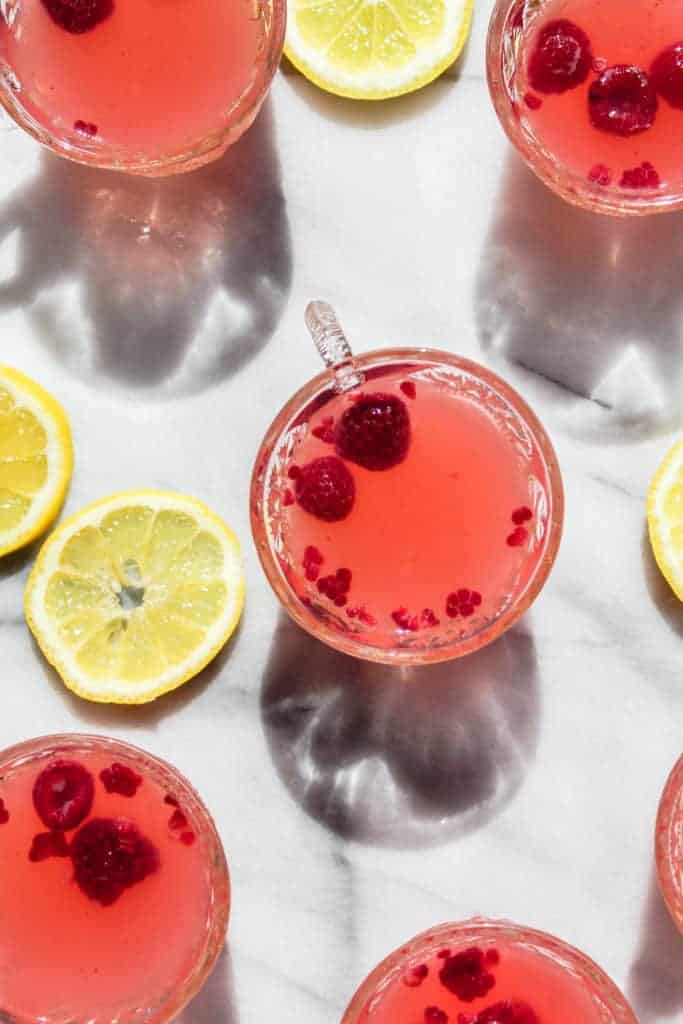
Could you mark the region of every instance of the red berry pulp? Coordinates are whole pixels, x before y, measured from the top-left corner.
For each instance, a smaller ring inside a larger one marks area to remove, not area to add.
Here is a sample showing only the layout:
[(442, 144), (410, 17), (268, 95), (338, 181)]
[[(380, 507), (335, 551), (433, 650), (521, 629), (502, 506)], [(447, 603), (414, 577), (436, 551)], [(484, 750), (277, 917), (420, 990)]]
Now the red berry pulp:
[(139, 883), (159, 869), (159, 857), (156, 848), (140, 831), (134, 823), (124, 818), (107, 819), (94, 818), (79, 829), (72, 841), (71, 850), (75, 879), (80, 888), (88, 897), (104, 906), (109, 906), (119, 899), (125, 890)]
[(539, 1024), (538, 1016), (528, 1004), (520, 1001), (510, 1001), (506, 1000), (494, 1004), (478, 1013), (476, 1019), (476, 1024)]
[(295, 479), (296, 497), (299, 504), (304, 510), (319, 519), (329, 522), (335, 522), (346, 518), (352, 510), (355, 498), (355, 484), (352, 475), (342, 460), (333, 456), (329, 456), (316, 459), (301, 468)]
[(411, 432), (409, 414), (404, 401), (395, 395), (386, 393), (361, 393), (355, 402), (345, 410), (338, 425), (336, 433), (336, 448), (338, 455), (369, 470), (380, 471), (391, 469), (405, 459), (409, 448)]
[(110, 767), (100, 772), (100, 778), (107, 793), (115, 793), (132, 798), (143, 781), (140, 775), (127, 766), (115, 761)]
[(592, 58), (591, 46), (587, 34), (578, 26), (565, 18), (547, 23), (539, 32), (529, 60), (528, 79), (533, 89), (544, 94), (561, 93), (579, 86), (585, 80), (591, 68)]
[(620, 187), (627, 188), (639, 189), (646, 188), (654, 189), (659, 186), (660, 182), (659, 174), (650, 162), (645, 161), (638, 166), (630, 169), (624, 170), (620, 180)]
[(470, 1002), (487, 994), (495, 986), (495, 978), (486, 964), (484, 952), (479, 948), (473, 947), (464, 951), (448, 957), (444, 962), (439, 973), (439, 979), (444, 987), (454, 994), (463, 1002)]
[(43, 5), (52, 19), (59, 27), (72, 34), (81, 34), (92, 30), (112, 15), (114, 8), (113, 0), (42, 0)]
[(588, 94), (589, 115), (593, 126), (602, 131), (623, 136), (628, 136), (645, 131), (652, 126), (657, 110), (657, 100), (656, 93), (645, 71), (635, 66), (616, 65), (606, 69), (590, 86)]
[(28, 855), (31, 862), (40, 862), (51, 857), (68, 857), (70, 854), (70, 848), (63, 831), (50, 831), (49, 832), (39, 833), (33, 837), (32, 844)]
[(59, 760), (52, 763), (39, 774), (33, 789), (33, 802), (36, 810), (42, 821), (49, 829), (68, 830), (75, 828), (85, 819), (90, 812), (94, 797), (94, 781), (92, 775), (79, 763), (66, 760)]

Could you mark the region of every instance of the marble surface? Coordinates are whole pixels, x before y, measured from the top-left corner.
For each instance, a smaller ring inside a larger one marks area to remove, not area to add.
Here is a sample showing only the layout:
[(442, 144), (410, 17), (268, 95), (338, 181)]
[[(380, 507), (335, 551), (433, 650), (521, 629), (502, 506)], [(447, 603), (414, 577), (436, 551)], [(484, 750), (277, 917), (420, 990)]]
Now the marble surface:
[[(82, 169), (51, 158), (7, 124), (0, 139), (0, 358), (37, 377), (60, 397), (72, 419), (78, 461), (66, 512), (120, 489), (143, 485), (184, 490), (210, 502), (238, 531), (244, 544), (249, 596), (243, 622), (228, 650), (198, 680), (146, 709), (108, 709), (72, 698), (41, 659), (24, 624), (20, 602), (34, 550), (0, 561), (1, 745), (57, 730), (86, 730), (121, 736), (171, 760), (195, 782), (216, 817), (232, 867), (234, 900), (228, 949), (207, 987), (182, 1016), (182, 1024), (337, 1024), (356, 985), (386, 952), (433, 923), (480, 914), (503, 916), (554, 932), (596, 958), (627, 992), (643, 1024), (683, 1023), (683, 941), (670, 924), (653, 881), (652, 831), (660, 789), (682, 746), (681, 612), (653, 565), (645, 535), (644, 502), (649, 476), (681, 428), (682, 215), (617, 223), (573, 210), (544, 190), (511, 152), (493, 115), (482, 74), (487, 4), (480, 4), (465, 59), (438, 84), (404, 100), (368, 108), (327, 97), (293, 74), (281, 72), (258, 124), (222, 162), (188, 177), (150, 183)], [(556, 568), (531, 613), (498, 643), (458, 663), (402, 673), (353, 662), (317, 644), (282, 617), (257, 564), (248, 529), (247, 486), (256, 446), (276, 408), (319, 367), (301, 319), (311, 297), (333, 301), (358, 351), (386, 344), (434, 344), (482, 361), (504, 375), (537, 410), (555, 441), (566, 482), (568, 524)]]

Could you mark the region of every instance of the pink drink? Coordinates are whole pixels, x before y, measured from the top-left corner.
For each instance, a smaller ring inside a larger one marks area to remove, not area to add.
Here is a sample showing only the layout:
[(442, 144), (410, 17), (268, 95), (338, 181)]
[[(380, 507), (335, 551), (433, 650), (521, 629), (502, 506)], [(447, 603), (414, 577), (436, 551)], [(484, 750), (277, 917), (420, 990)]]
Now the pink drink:
[(379, 966), (360, 988), (344, 1017), (343, 1024), (614, 1024), (635, 1024), (635, 1018), (619, 992), (597, 967), (581, 954), (549, 936), (502, 923), (477, 921), (457, 926), (444, 926), (418, 937)]
[[(228, 905), (228, 881), (222, 850), (208, 814), (186, 782), (166, 765), (135, 749), (103, 738), (48, 737), (4, 752), (0, 766), (0, 904), (3, 926), (0, 930), (0, 1017), (25, 1024), (39, 1019), (47, 1024), (84, 1021), (159, 1022), (168, 1020), (199, 988), (224, 942)], [(50, 818), (51, 808), (68, 786), (67, 819)]]
[[(439, 353), (425, 354), (422, 362), (385, 362), (367, 371), (364, 382), (340, 395), (328, 388), (297, 416), (282, 440), (270, 480), (270, 510), (273, 526), (273, 545), (280, 554), (280, 567), (303, 609), (329, 629), (381, 652), (420, 650), (447, 651), (460, 642), (479, 646), (524, 593), (546, 555), (551, 519), (560, 511), (552, 506), (550, 472), (531, 429), (492, 382), (476, 376), (473, 364), (461, 369), (443, 363)], [(341, 474), (340, 509), (317, 508), (309, 499), (308, 477), (320, 466)], [(379, 441), (389, 449), (376, 460), (372, 452), (373, 437), (363, 437), (370, 449), (350, 451), (345, 436), (357, 428), (359, 419), (376, 414), (388, 416), (388, 432)], [(346, 484), (353, 490), (352, 499), (342, 491)]]
[(659, 807), (656, 826), (655, 845), (657, 872), (660, 889), (671, 915), (679, 930), (683, 932), (683, 756), (674, 767), (666, 784)]
[(65, 154), (115, 165), (117, 160), (136, 169), (148, 169), (155, 161), (198, 162), (224, 148), (252, 121), (278, 60), (284, 20), (280, 2), (260, 4), (253, 0), (171, 0), (170, 6), (160, 0), (15, 0), (10, 0), (6, 26), (0, 22), (0, 65), (5, 67), (5, 85), (16, 83), (4, 101), (16, 117)]

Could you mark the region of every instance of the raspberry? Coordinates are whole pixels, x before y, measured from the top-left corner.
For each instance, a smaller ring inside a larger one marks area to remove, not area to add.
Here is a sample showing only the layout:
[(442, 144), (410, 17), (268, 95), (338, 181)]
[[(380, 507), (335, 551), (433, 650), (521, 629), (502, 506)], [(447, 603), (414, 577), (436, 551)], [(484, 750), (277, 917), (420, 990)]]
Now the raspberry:
[(143, 780), (141, 776), (125, 765), (115, 762), (110, 767), (100, 772), (100, 777), (105, 789), (109, 793), (115, 793), (128, 797), (134, 797)]
[(670, 105), (676, 108), (683, 108), (683, 42), (678, 42), (661, 52), (655, 59), (651, 66), (650, 75), (654, 88)]
[(487, 994), (495, 984), (494, 976), (486, 970), (484, 953), (481, 949), (474, 947), (446, 959), (439, 973), (439, 979), (446, 988), (464, 1002), (470, 1002)]
[(315, 459), (300, 469), (295, 479), (296, 497), (303, 509), (318, 518), (330, 522), (344, 519), (350, 514), (355, 500), (355, 483), (353, 477), (341, 459), (330, 456)]
[(547, 24), (540, 30), (528, 66), (528, 76), (530, 85), (535, 91), (547, 94), (552, 93), (562, 93), (578, 86), (587, 78), (592, 62), (591, 44), (585, 32), (575, 24), (565, 19), (560, 19)]
[(657, 188), (660, 183), (660, 178), (656, 170), (650, 162), (644, 162), (636, 168), (624, 170), (619, 183), (621, 188)]
[(51, 18), (59, 27), (72, 34), (81, 34), (91, 30), (112, 15), (114, 8), (114, 0), (42, 0), (43, 5)]
[(108, 819), (94, 818), (79, 829), (72, 842), (71, 853), (77, 883), (86, 896), (104, 906), (113, 904), (126, 889), (142, 881), (159, 868), (158, 852), (151, 842), (143, 836), (133, 823), (124, 818)]
[(510, 1001), (506, 1000), (495, 1004), (479, 1012), (476, 1018), (476, 1024), (539, 1024), (538, 1016), (528, 1004), (520, 1001)]
[(43, 833), (39, 833), (34, 836), (32, 841), (32, 845), (28, 855), (31, 862), (39, 862), (52, 857), (68, 857), (70, 852), (66, 838), (63, 832), (59, 831), (51, 831)]
[(74, 122), (74, 129), (75, 131), (88, 136), (93, 137), (97, 135), (98, 131), (97, 125), (79, 119)]
[(657, 100), (656, 93), (646, 73), (636, 66), (616, 65), (605, 70), (591, 85), (588, 92), (589, 115), (593, 126), (602, 131), (627, 137), (644, 131), (652, 127), (657, 109)]
[(336, 432), (336, 446), (337, 454), (369, 470), (384, 470), (394, 467), (405, 459), (410, 443), (410, 420), (406, 405), (403, 400), (391, 394), (375, 393), (363, 395), (343, 413)]
[(66, 760), (59, 760), (52, 763), (40, 773), (33, 787), (33, 802), (38, 815), (47, 828), (55, 830), (68, 830), (77, 827), (90, 813), (94, 797), (94, 783), (92, 775), (79, 763)]

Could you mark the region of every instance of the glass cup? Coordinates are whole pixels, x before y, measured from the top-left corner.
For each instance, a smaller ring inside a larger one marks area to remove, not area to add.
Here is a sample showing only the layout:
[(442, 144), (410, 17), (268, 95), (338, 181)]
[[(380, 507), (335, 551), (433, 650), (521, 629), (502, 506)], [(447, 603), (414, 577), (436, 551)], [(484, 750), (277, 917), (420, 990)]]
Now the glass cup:
[(368, 976), (355, 993), (342, 1019), (342, 1024), (389, 1024), (399, 1018), (438, 1024), (460, 1020), (509, 1024), (526, 1024), (551, 1019), (558, 1024), (571, 1024), (578, 1019), (587, 1024), (637, 1024), (637, 1019), (621, 992), (601, 969), (583, 953), (549, 934), (503, 921), (478, 918), (459, 923), (444, 924), (419, 935), (385, 958)]
[[(515, 391), (486, 368), (446, 352), (425, 348), (382, 349), (354, 358), (332, 309), (318, 301), (307, 308), (307, 324), (328, 369), (303, 386), (274, 418), (257, 455), (251, 483), (251, 524), (256, 547), (268, 581), (290, 616), (312, 635), (346, 654), (388, 664), (422, 664), (456, 658), (490, 643), (517, 620), (537, 597), (552, 567), (560, 540), (563, 517), (563, 489), (555, 452), (539, 420)], [(349, 431), (378, 396), (390, 420), (380, 454), (348, 451)], [(331, 487), (341, 505), (320, 508), (318, 487)]]
[(660, 889), (671, 916), (679, 930), (683, 933), (683, 755), (675, 765), (666, 783), (659, 806), (656, 824), (655, 839), (655, 850), (657, 874)]
[(263, 103), (281, 57), (286, 24), (286, 0), (182, 0), (167, 9), (151, 0), (4, 0), (0, 7), (0, 103), (19, 126), (58, 155), (89, 165), (153, 176), (189, 171), (220, 156), (252, 124)]
[[(489, 26), (487, 44), (487, 77), (491, 97), (503, 130), (534, 173), (564, 200), (586, 209), (613, 215), (641, 215), (683, 208), (683, 166), (679, 176), (665, 174), (662, 183), (650, 182), (645, 170), (665, 158), (673, 134), (678, 134), (677, 119), (683, 116), (660, 99), (653, 127), (627, 137), (595, 128), (589, 116), (587, 93), (603, 70), (620, 62), (619, 49), (623, 51), (622, 22), (616, 5), (612, 13), (607, 5), (582, 5), (581, 27), (594, 42), (591, 19), (602, 40), (605, 36), (604, 23), (609, 13), (615, 41), (606, 45), (604, 53), (593, 50), (593, 62), (575, 91), (539, 93), (530, 88), (526, 70), (534, 28), (544, 23), (549, 0), (496, 0)], [(651, 23), (668, 5), (658, 5), (652, 0), (646, 10), (644, 1), (632, 10), (642, 9), (643, 25), (626, 29), (635, 39), (633, 51), (648, 70), (641, 37), (650, 31)], [(571, 20), (574, 12), (565, 9), (558, 17)], [(551, 114), (555, 120), (550, 132), (544, 118)], [(640, 186), (635, 185), (634, 171), (640, 175)], [(573, 154), (581, 156), (574, 165), (570, 160)]]
[(47, 736), (22, 743), (0, 752), (0, 899), (3, 910), (0, 963), (13, 966), (0, 988), (0, 1019), (22, 1024), (164, 1024), (173, 1019), (205, 983), (224, 945), (230, 905), (230, 885), (225, 855), (213, 821), (197, 793), (174, 767), (134, 746), (99, 736), (71, 734)]

